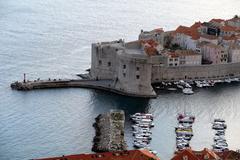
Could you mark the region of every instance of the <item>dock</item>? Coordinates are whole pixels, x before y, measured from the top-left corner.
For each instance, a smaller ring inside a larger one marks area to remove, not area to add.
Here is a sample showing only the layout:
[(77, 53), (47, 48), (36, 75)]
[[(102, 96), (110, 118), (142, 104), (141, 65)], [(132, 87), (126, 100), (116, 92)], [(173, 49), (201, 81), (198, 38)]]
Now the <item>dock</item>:
[(144, 98), (155, 98), (156, 96), (149, 95), (145, 95), (127, 92), (120, 90), (115, 87), (115, 81), (110, 79), (103, 80), (85, 79), (54, 79), (38, 80), (40, 79), (31, 81), (28, 80), (18, 81), (11, 83), (10, 87), (15, 90), (22, 91), (28, 91), (38, 89), (42, 89), (61, 88), (85, 88), (101, 90), (111, 92), (122, 95), (126, 96)]

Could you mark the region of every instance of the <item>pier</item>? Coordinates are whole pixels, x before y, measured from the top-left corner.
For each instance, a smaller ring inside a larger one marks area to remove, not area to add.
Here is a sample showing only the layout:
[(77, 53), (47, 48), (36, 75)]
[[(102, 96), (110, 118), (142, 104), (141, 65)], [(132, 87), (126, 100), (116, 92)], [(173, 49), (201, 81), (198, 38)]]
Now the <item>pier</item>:
[(154, 98), (157, 96), (155, 95), (147, 95), (135, 93), (127, 92), (123, 90), (115, 88), (115, 81), (110, 79), (101, 80), (97, 80), (86, 78), (88, 79), (53, 79), (39, 80), (41, 79), (31, 81), (27, 80), (19, 81), (14, 82), (10, 85), (12, 89), (22, 91), (28, 91), (36, 89), (42, 89), (61, 88), (85, 88), (101, 90), (107, 91), (126, 96), (134, 97), (147, 98)]

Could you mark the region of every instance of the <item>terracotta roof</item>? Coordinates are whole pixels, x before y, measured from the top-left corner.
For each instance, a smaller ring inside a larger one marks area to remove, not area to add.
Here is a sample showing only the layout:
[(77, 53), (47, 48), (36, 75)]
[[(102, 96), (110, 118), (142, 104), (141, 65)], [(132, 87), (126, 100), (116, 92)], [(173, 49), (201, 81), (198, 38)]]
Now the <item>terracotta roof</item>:
[[(199, 25), (199, 22), (196, 23), (190, 27), (183, 26), (179, 26), (176, 30), (175, 33), (177, 33), (184, 34), (189, 36), (194, 40), (196, 40), (200, 38), (200, 34), (199, 34), (197, 29)], [(201, 26), (201, 23), (200, 24)]]
[(151, 159), (156, 160), (161, 160), (147, 150), (128, 150), (130, 151), (114, 152), (108, 152), (92, 154), (86, 154), (70, 155), (66, 156), (49, 158), (37, 159), (35, 160), (97, 160), (119, 160), (147, 160)]
[(211, 22), (215, 22), (220, 23), (226, 21), (222, 19), (213, 19), (209, 21)]
[(152, 31), (150, 32), (155, 32), (160, 33), (164, 32), (163, 28), (157, 28)]
[(187, 156), (187, 159), (190, 160), (199, 160), (198, 157), (195, 156), (191, 149), (186, 149), (182, 151), (181, 151), (174, 156), (171, 160), (183, 160), (183, 157)]
[(190, 28), (185, 26), (181, 26), (181, 24), (176, 30), (175, 32), (178, 33), (188, 34), (187, 35), (190, 33)]
[(179, 56), (188, 56), (199, 55), (201, 55), (197, 53), (192, 50), (176, 50), (175, 53)]
[(205, 159), (214, 160), (218, 160), (221, 158), (218, 155), (211, 150), (205, 148), (204, 150), (200, 151), (194, 151), (190, 149), (186, 149), (177, 153), (172, 159), (173, 160), (183, 160), (184, 155), (185, 156), (188, 156), (188, 160), (207, 160)]
[(156, 55), (158, 51), (157, 50), (156, 48), (159, 44), (155, 41), (152, 39), (148, 40), (141, 40), (141, 44), (144, 45), (144, 50), (146, 54), (150, 56), (155, 55)]
[(232, 36), (223, 36), (223, 40), (228, 40), (226, 41), (231, 40), (237, 40), (238, 38), (234, 35), (230, 35)]
[(223, 160), (235, 160), (240, 159), (240, 153), (235, 151), (230, 150), (228, 151), (220, 152), (216, 152), (217, 155)]
[(194, 29), (198, 29), (201, 25), (201, 24), (200, 20), (199, 22), (195, 22), (190, 28)]
[(234, 27), (227, 25), (223, 26), (220, 27), (221, 30), (226, 32), (233, 31), (237, 31), (237, 27)]
[(240, 17), (238, 18), (233, 18), (226, 21), (231, 21), (235, 22), (240, 21)]

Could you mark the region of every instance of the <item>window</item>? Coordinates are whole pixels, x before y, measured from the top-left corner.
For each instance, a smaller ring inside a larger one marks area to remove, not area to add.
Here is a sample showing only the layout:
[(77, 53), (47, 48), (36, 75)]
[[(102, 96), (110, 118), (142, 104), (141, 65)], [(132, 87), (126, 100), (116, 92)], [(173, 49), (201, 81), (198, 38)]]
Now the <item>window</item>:
[(126, 77), (126, 73), (123, 73), (123, 77)]
[(136, 79), (139, 79), (141, 77), (138, 75), (136, 75)]
[(175, 62), (176, 61), (179, 59), (175, 58)]
[(108, 62), (108, 66), (111, 66), (111, 62)]
[(171, 59), (170, 57), (169, 61), (173, 61), (172, 57)]
[(99, 59), (99, 65), (103, 64), (102, 63), (101, 59), (100, 61)]
[(126, 65), (124, 63), (123, 68), (124, 69), (126, 69)]
[(139, 67), (136, 67), (136, 70), (139, 71)]
[(177, 63), (175, 63), (175, 66), (177, 66)]
[(116, 47), (115, 51), (117, 52), (118, 50)]
[(171, 64), (170, 62), (169, 66), (173, 66), (172, 62)]

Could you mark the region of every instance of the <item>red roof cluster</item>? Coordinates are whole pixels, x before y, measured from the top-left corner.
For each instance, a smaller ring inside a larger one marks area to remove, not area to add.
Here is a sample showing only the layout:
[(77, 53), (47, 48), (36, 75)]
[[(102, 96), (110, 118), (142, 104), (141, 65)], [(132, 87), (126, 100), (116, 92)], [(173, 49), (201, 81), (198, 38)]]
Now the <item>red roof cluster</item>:
[(233, 31), (237, 31), (238, 30), (237, 27), (229, 26), (230, 25), (225, 25), (220, 27), (222, 31), (229, 32)]
[(184, 34), (189, 36), (194, 40), (196, 40), (200, 38), (200, 32), (199, 34), (198, 29), (201, 25), (201, 22), (196, 22), (196, 23), (191, 26), (192, 27), (180, 26), (176, 29), (175, 33), (179, 33)]
[(176, 153), (174, 157), (170, 160), (181, 160), (185, 159), (190, 160), (227, 160), (240, 159), (240, 153), (234, 151), (216, 152), (216, 153), (213, 151), (205, 148), (204, 150), (200, 151), (194, 151), (190, 149), (186, 149), (180, 152)]
[(99, 153), (93, 154), (86, 154), (70, 155), (66, 156), (49, 158), (37, 159), (35, 160), (150, 160), (148, 159), (155, 160), (160, 160), (158, 157), (151, 153), (147, 150), (130, 150), (128, 151), (110, 152)]
[(221, 23), (226, 21), (223, 19), (214, 19), (210, 20), (210, 22), (214, 22)]
[(145, 51), (147, 55), (152, 56), (152, 55), (156, 55), (158, 51), (157, 51), (156, 47), (158, 46), (158, 43), (152, 39), (148, 40), (141, 40), (141, 42), (144, 46), (144, 51)]

